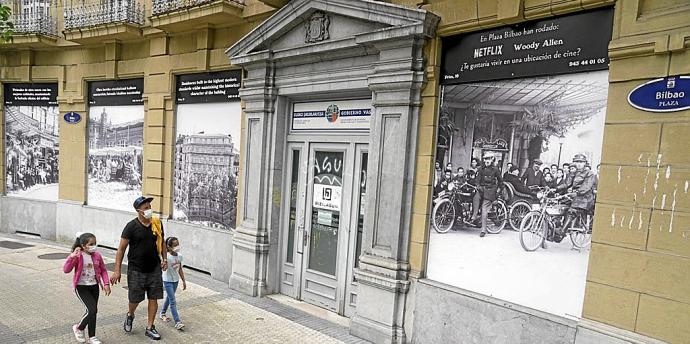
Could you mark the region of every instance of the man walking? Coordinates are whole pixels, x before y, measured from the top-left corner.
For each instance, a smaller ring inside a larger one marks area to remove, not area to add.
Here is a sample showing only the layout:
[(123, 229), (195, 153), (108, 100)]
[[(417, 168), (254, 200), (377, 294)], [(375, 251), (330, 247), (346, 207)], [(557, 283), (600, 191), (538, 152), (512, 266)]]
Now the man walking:
[(493, 160), (494, 158), (492, 152), (484, 152), (483, 157), (483, 165), (477, 172), (476, 180), (478, 189), (473, 198), (473, 215), (472, 220), (476, 221), (481, 200), (481, 228), (480, 237), (486, 236), (487, 217), (492, 204), (498, 198), (498, 188), (502, 183), (500, 172), (497, 168), (493, 166)]
[(151, 201), (154, 199), (141, 196), (134, 201), (133, 205), (137, 213), (137, 217), (128, 223), (123, 230), (116, 256), (115, 267), (110, 279), (112, 286), (121, 280), (121, 266), (125, 251), (129, 245), (127, 278), (128, 284), (128, 296), (129, 300), (128, 309), (124, 324), (124, 331), (128, 333), (132, 331), (135, 310), (145, 297), (148, 299), (148, 313), (145, 335), (153, 340), (160, 340), (161, 337), (154, 325), (154, 321), (158, 308), (158, 300), (163, 298), (162, 271), (167, 270), (167, 262), (164, 244), (164, 232), (159, 219), (152, 217)]

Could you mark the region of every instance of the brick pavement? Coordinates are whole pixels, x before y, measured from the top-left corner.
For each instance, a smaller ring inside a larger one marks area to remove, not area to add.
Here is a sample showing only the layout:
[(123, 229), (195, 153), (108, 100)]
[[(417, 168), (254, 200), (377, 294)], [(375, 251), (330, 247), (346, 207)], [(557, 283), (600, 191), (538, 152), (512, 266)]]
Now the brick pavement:
[[(347, 328), (314, 316), (267, 298), (252, 298), (230, 290), (225, 283), (214, 280), (207, 275), (187, 270), (188, 288), (184, 291), (178, 289), (178, 308), (187, 329), (183, 332), (175, 330), (170, 323), (155, 322), (163, 338), (160, 343), (366, 343), (350, 335)], [(83, 308), (72, 291), (70, 284), (71, 274), (67, 275), (62, 272), (63, 259), (40, 259), (39, 256), (54, 258), (56, 253), (68, 254), (69, 247), (56, 243), (9, 234), (0, 234), (0, 308), (3, 314), (0, 318), (0, 344), (25, 343), (69, 343), (76, 342), (71, 332), (71, 325), (78, 321), (83, 313)], [(150, 342), (144, 335), (146, 312), (145, 302), (137, 309), (133, 333), (127, 334), (123, 332), (122, 327), (127, 299), (127, 292), (122, 285), (116, 285), (110, 297), (101, 294), (98, 317), (97, 337), (105, 343), (139, 343)], [(14, 249), (3, 247), (8, 242), (23, 242), (33, 246), (24, 248)], [(113, 262), (113, 253), (102, 249), (107, 263)]]

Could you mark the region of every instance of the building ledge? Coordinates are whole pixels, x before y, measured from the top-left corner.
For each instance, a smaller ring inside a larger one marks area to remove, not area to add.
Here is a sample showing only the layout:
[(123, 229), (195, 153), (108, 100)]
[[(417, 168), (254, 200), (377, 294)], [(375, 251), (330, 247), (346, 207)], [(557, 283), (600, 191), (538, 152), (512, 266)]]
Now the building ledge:
[(288, 0), (258, 0), (261, 2), (269, 6), (276, 8), (280, 8), (287, 4), (290, 1)]
[(64, 33), (67, 40), (83, 44), (94, 43), (106, 40), (118, 40), (123, 41), (141, 38), (142, 34), (141, 26), (137, 24), (127, 23), (112, 23), (76, 29), (65, 30)]
[(168, 32), (179, 32), (192, 30), (202, 26), (215, 25), (230, 25), (238, 23), (243, 19), (242, 13), (244, 9), (244, 5), (236, 1), (222, 0), (214, 0), (202, 4), (198, 4), (190, 7), (185, 7), (173, 8), (169, 10), (163, 9), (158, 11), (154, 10), (155, 15), (150, 17), (152, 27)]
[(0, 47), (5, 48), (41, 48), (57, 46), (58, 44), (58, 37), (43, 34), (31, 33), (13, 33), (12, 41), (8, 44), (0, 45)]

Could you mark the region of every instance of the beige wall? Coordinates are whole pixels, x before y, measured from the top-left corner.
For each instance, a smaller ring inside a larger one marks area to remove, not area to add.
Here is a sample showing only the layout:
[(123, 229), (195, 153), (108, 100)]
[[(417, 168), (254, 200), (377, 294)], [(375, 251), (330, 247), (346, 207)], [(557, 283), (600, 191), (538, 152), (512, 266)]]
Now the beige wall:
[(609, 99), (604, 138), (603, 160), (593, 243), (590, 260), (584, 309), (584, 317), (674, 343), (690, 343), (690, 271), (690, 194), (687, 187), (690, 180), (690, 111), (667, 113), (651, 113), (635, 109), (627, 103), (627, 95), (635, 87), (654, 78), (690, 73), (690, 2), (681, 0), (662, 1), (620, 1), (616, 7), (614, 36), (609, 48), (611, 57)]
[[(690, 343), (690, 265), (690, 194), (686, 187), (690, 179), (690, 111), (660, 114), (636, 110), (627, 103), (627, 95), (634, 87), (653, 78), (690, 73), (690, 4), (684, 0), (653, 1), (624, 0), (616, 2), (613, 39), (610, 45), (610, 83), (604, 142), (602, 172), (584, 306), (583, 317), (674, 343)], [(446, 36), (548, 16), (578, 11), (593, 7), (611, 5), (613, 1), (502, 0), (492, 1), (461, 1), (470, 6), (458, 6), (456, 0), (429, 0), (423, 7), (443, 16), (439, 30), (440, 35)], [(429, 82), (426, 88), (420, 123), (410, 249), (410, 261), (413, 276), (424, 276), (427, 253), (431, 187), (438, 106), (439, 44), (438, 39), (427, 49)], [(419, 1), (393, 1), (409, 5)]]
[[(192, 73), (237, 68), (231, 65), (223, 52), (272, 13), (273, 9), (256, 0), (248, 0), (242, 16), (234, 19), (241, 24), (207, 27), (195, 30), (166, 33), (151, 27), (149, 22), (142, 30), (140, 37), (131, 37), (115, 40), (107, 36), (82, 45), (60, 39), (50, 45), (38, 45), (34, 42), (26, 44), (32, 37), (16, 36), (15, 43), (0, 47), (0, 82), (57, 82), (60, 115), (73, 111), (82, 114), (84, 119), (88, 117), (87, 81), (144, 77), (145, 118), (144, 131), (144, 160), (142, 194), (156, 198), (153, 208), (167, 217), (172, 211), (172, 185), (175, 123), (174, 118), (174, 100), (175, 74)], [(68, 124), (60, 119), (59, 199), (80, 202), (86, 202), (87, 121), (83, 120), (77, 124)], [(91, 35), (107, 35), (113, 28), (98, 27), (91, 30)], [(0, 163), (0, 185), (5, 186), (4, 159)], [(4, 119), (0, 128), (4, 132)]]

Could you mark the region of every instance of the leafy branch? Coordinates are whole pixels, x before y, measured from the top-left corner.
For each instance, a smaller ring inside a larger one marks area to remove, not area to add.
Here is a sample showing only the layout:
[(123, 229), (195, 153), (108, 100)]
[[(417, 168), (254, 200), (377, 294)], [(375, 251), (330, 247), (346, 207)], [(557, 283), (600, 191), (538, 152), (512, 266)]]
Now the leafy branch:
[(12, 41), (12, 36), (14, 32), (14, 24), (10, 20), (12, 12), (10, 7), (0, 4), (0, 44), (4, 43), (8, 43)]

